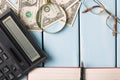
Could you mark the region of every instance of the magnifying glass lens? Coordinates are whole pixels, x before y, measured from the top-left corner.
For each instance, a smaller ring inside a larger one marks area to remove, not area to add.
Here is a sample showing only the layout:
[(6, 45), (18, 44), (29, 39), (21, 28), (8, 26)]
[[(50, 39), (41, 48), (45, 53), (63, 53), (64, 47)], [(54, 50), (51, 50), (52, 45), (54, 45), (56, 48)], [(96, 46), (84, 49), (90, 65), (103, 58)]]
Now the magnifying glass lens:
[(66, 14), (64, 10), (59, 6), (57, 4), (49, 3), (44, 5), (38, 10), (37, 14), (37, 18), (36, 19), (37, 23), (42, 30), (48, 33), (56, 33), (62, 30), (64, 27), (66, 23)]

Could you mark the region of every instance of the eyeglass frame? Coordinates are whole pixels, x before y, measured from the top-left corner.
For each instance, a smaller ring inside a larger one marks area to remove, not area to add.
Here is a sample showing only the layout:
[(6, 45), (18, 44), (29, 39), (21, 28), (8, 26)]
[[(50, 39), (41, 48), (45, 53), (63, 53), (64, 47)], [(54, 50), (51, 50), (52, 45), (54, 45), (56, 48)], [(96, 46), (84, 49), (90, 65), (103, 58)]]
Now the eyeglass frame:
[[(120, 34), (120, 32), (115, 31), (117, 30), (117, 21), (120, 25), (120, 19), (116, 16), (112, 14), (109, 10), (107, 10), (101, 2), (97, 0), (92, 0), (96, 3), (98, 4), (91, 7), (87, 7), (85, 3), (85, 0), (81, 3), (88, 9), (86, 9), (83, 11), (82, 12), (82, 13), (86, 13), (90, 11), (90, 12), (94, 14), (97, 15), (98, 15), (104, 12), (105, 12), (109, 15), (106, 20), (106, 25), (112, 30), (112, 34), (115, 35), (115, 33), (116, 33)], [(114, 25), (113, 30), (108, 23), (107, 23), (109, 18), (112, 17), (114, 22)], [(93, 12), (92, 12), (92, 8), (93, 10), (95, 8), (99, 8), (103, 9), (99, 12), (101, 13), (98, 13), (97, 14)]]

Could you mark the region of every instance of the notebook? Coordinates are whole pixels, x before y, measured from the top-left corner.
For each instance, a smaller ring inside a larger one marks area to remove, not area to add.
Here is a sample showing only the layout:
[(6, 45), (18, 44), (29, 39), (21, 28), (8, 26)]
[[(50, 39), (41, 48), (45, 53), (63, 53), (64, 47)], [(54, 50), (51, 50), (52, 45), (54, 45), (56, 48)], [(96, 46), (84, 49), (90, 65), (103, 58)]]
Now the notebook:
[(104, 69), (100, 68), (102, 69), (86, 69), (85, 80), (120, 80), (120, 76), (119, 78), (120, 74), (120, 69), (118, 68), (114, 69), (116, 68), (110, 68)]
[(33, 71), (28, 74), (28, 80), (80, 80), (80, 68), (37, 68), (33, 70)]
[[(28, 74), (28, 80), (80, 80), (80, 73), (81, 75), (80, 70), (80, 68), (37, 68), (35, 69), (31, 72)], [(120, 68), (93, 68), (95, 69), (91, 68), (87, 68), (86, 70), (85, 68), (85, 72), (84, 79), (87, 80), (118, 80), (120, 79), (119, 75), (120, 77)]]

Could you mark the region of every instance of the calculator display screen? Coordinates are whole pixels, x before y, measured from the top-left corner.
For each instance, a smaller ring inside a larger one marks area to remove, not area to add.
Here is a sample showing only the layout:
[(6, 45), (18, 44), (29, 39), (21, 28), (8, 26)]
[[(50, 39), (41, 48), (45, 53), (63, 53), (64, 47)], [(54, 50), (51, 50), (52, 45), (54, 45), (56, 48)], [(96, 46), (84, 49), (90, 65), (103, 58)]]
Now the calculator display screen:
[(11, 16), (8, 16), (7, 18), (2, 21), (5, 26), (7, 29), (12, 35), (17, 42), (24, 51), (30, 60), (33, 62), (39, 58), (40, 58), (40, 55), (38, 53), (29, 41), (23, 33), (18, 26), (14, 21)]

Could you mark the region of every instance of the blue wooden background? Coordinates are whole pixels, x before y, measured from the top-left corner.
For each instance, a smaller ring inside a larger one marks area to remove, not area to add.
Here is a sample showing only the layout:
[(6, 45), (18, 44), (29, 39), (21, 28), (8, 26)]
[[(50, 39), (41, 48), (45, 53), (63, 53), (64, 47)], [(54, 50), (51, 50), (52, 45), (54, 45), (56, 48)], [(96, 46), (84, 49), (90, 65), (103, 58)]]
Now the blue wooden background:
[[(109, 14), (105, 13), (101, 15), (95, 15), (90, 12), (83, 14), (82, 12), (85, 8), (82, 4), (79, 11), (74, 24), (72, 27), (66, 26), (65, 27), (62, 31), (56, 34), (48, 34), (44, 32), (42, 33), (38, 31), (31, 31), (31, 33), (36, 41), (40, 46), (46, 52), (48, 56), (48, 60), (41, 66), (46, 67), (80, 67), (80, 62), (82, 59), (83, 63), (84, 61), (85, 67), (119, 67), (120, 65), (120, 34), (113, 36), (112, 35), (111, 31), (106, 25), (106, 19), (108, 15)], [(120, 0), (98, 0), (103, 3), (105, 7), (115, 15), (119, 17), (120, 19), (120, 9), (119, 4), (120, 6)], [(85, 0), (90, 2), (93, 0)], [(120, 27), (119, 23), (116, 27)]]

